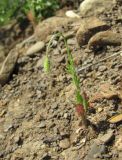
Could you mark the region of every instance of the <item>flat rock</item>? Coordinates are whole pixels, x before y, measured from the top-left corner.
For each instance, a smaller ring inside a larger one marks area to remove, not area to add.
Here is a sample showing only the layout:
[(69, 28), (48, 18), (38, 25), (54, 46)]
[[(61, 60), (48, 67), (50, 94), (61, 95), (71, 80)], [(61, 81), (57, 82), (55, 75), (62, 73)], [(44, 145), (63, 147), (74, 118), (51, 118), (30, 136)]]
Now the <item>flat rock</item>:
[(76, 38), (79, 45), (81, 46), (87, 44), (89, 40), (92, 36), (98, 32), (103, 31), (104, 31), (110, 28), (106, 23), (102, 21), (95, 17), (90, 17), (92, 18), (87, 18), (81, 21), (81, 23), (80, 27), (77, 32), (76, 34)]
[(38, 52), (43, 50), (45, 46), (45, 43), (42, 41), (40, 41), (30, 47), (25, 54), (27, 56), (31, 56)]
[(88, 43), (88, 48), (90, 49), (94, 49), (102, 47), (108, 45), (121, 45), (121, 38), (120, 34), (116, 33), (112, 31), (103, 31), (98, 33), (97, 33), (92, 37), (91, 38)]
[(82, 16), (91, 16), (96, 15), (103, 12), (104, 11), (110, 9), (114, 6), (115, 2), (115, 0), (84, 0), (80, 5), (80, 12)]
[(64, 158), (64, 160), (76, 160), (79, 159), (77, 160), (81, 159), (80, 156), (77, 151), (73, 151), (72, 148), (70, 148), (66, 150), (61, 153)]
[(14, 50), (15, 49), (11, 50), (6, 58), (3, 63), (0, 71), (0, 84), (3, 85), (9, 80), (9, 78), (13, 71), (18, 58), (18, 54), (19, 54), (16, 49)]
[(99, 140), (105, 144), (108, 143), (113, 139), (114, 139), (114, 135), (112, 130), (109, 131), (105, 134), (98, 138), (98, 140)]
[(96, 160), (96, 158), (100, 158), (98, 157), (102, 155), (100, 154), (104, 154), (106, 149), (105, 150), (105, 145), (97, 143), (97, 141), (95, 141), (91, 146), (87, 156), (86, 156), (84, 160)]
[(46, 41), (47, 37), (54, 32), (58, 30), (57, 29), (61, 28), (62, 27), (66, 27), (64, 26), (68, 25), (69, 22), (73, 21), (73, 18), (61, 17), (53, 17), (49, 18), (45, 20), (38, 24), (36, 28), (35, 27), (35, 32), (34, 34), (37, 39), (42, 41)]
[(116, 89), (114, 88), (116, 87), (114, 87), (108, 83), (106, 82), (107, 83), (100, 84), (98, 87), (98, 92), (97, 90), (96, 95), (95, 93), (93, 97), (91, 97), (90, 102), (94, 102), (105, 98), (106, 99), (110, 99), (114, 97), (119, 97), (119, 95)]

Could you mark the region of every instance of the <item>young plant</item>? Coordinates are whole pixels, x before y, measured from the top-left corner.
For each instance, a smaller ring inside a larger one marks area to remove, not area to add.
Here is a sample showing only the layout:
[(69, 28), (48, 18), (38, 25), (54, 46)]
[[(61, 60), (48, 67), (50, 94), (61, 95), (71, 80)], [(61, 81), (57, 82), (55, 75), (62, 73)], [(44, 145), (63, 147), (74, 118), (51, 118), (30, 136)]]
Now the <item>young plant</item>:
[(73, 85), (74, 83), (75, 89), (75, 96), (76, 98), (75, 103), (76, 111), (78, 114), (78, 116), (80, 116), (82, 120), (82, 124), (86, 127), (87, 127), (87, 119), (86, 119), (88, 107), (89, 107), (88, 100), (88, 99), (85, 92), (84, 91), (81, 96), (81, 93), (80, 80), (76, 71), (73, 58), (72, 54), (67, 43), (67, 41), (63, 34), (61, 33), (57, 33), (57, 34), (53, 36), (49, 42), (48, 46), (47, 47), (46, 56), (44, 62), (44, 68), (45, 72), (49, 72), (50, 71), (50, 67), (49, 63), (50, 65), (49, 55), (48, 55), (51, 44), (53, 39), (58, 36), (63, 38), (64, 43), (67, 50), (68, 61), (67, 64), (67, 72), (71, 75), (72, 81)]
[(51, 44), (54, 39), (56, 36), (55, 34), (54, 37), (53, 35), (49, 42), (47, 46), (46, 53), (46, 55), (44, 59), (44, 71), (47, 73), (49, 73), (51, 69), (51, 63), (49, 57), (49, 51), (51, 47)]
[(75, 88), (76, 105), (75, 108), (76, 106), (76, 111), (81, 118), (82, 119), (82, 123), (86, 128), (87, 126), (87, 119), (86, 119), (88, 107), (89, 106), (87, 97), (84, 91), (81, 96), (81, 93), (80, 80), (76, 71), (74, 63), (73, 57), (67, 43), (66, 39), (64, 38), (65, 45), (67, 49), (68, 61), (67, 66), (67, 70), (69, 74), (70, 74), (72, 79), (72, 83), (74, 84)]

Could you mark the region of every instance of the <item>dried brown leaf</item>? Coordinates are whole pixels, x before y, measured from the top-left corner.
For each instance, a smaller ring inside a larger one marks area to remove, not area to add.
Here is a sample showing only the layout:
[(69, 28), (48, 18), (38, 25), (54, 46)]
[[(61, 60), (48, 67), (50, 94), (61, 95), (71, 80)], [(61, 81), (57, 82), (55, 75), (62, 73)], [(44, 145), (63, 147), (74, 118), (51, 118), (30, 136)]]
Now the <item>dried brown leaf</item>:
[(122, 121), (122, 114), (121, 114), (114, 116), (109, 119), (108, 121), (111, 123), (116, 123)]

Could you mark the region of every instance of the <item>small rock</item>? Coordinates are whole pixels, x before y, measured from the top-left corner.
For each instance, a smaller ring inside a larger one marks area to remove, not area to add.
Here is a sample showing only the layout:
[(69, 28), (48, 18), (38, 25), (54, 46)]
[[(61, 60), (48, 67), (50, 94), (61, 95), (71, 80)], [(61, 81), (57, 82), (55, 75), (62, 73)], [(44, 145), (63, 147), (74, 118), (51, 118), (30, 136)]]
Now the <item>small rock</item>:
[(120, 35), (114, 32), (110, 31), (103, 31), (101, 32), (100, 32), (96, 34), (89, 40), (88, 44), (88, 48), (90, 49), (94, 49), (106, 46), (107, 45), (121, 45), (121, 39)]
[(60, 141), (59, 145), (62, 149), (66, 149), (70, 147), (70, 144), (69, 139), (65, 139)]
[(114, 135), (112, 130), (108, 131), (108, 133), (104, 135), (99, 138), (97, 138), (105, 144), (108, 143), (114, 139)]
[(51, 46), (52, 47), (54, 48), (57, 47), (58, 42), (55, 40), (53, 40)]
[(65, 13), (67, 17), (74, 18), (80, 18), (80, 16), (73, 11), (71, 10), (67, 11), (65, 12), (67, 13)]
[(98, 157), (99, 157), (106, 152), (106, 148), (105, 145), (97, 143), (98, 142), (94, 142), (91, 147), (91, 148), (88, 153), (88, 154), (85, 158), (84, 160), (93, 160), (97, 158)]
[(36, 53), (43, 50), (45, 46), (45, 43), (42, 41), (40, 41), (38, 42), (29, 48), (25, 54), (27, 56), (32, 56)]
[(56, 57), (56, 62), (61, 63), (65, 63), (66, 59), (65, 61), (65, 55), (61, 56), (57, 58)]
[(22, 56), (24, 57), (19, 57), (17, 62), (19, 65), (19, 66), (27, 63), (28, 61), (29, 63), (29, 57), (27, 56)]
[(114, 0), (87, 0), (83, 1), (80, 5), (80, 12), (82, 16), (87, 16), (98, 15), (99, 13), (103, 13), (103, 11), (113, 8), (111, 7), (114, 6), (115, 2)]
[(46, 153), (42, 156), (42, 160), (51, 160), (51, 156), (47, 153)]
[(4, 125), (4, 132), (8, 132), (13, 126), (13, 124), (9, 123), (11, 124), (8, 124)]
[(45, 128), (46, 127), (46, 123), (43, 121), (42, 121), (39, 126), (39, 128)]
[(79, 45), (81, 46), (87, 44), (89, 40), (92, 36), (98, 32), (103, 31), (104, 31), (110, 28), (106, 23), (102, 21), (95, 17), (90, 17), (92, 18), (88, 18), (86, 19), (81, 21), (81, 23), (80, 27), (77, 32), (76, 34), (76, 38)]
[(81, 160), (81, 154), (78, 154), (78, 151), (75, 151), (71, 149), (73, 148), (68, 148), (68, 149), (64, 151), (61, 153), (64, 158), (64, 160)]
[(16, 49), (12, 49), (9, 53), (5, 60), (4, 61), (1, 68), (0, 73), (0, 84), (3, 85), (9, 80), (9, 78), (13, 71), (17, 61), (19, 53), (18, 52)]
[(38, 60), (36, 66), (34, 67), (39, 68), (43, 68), (43, 64), (44, 62), (43, 58), (42, 58)]
[(76, 40), (72, 39), (68, 39), (67, 42), (68, 45), (75, 45), (76, 44)]
[(99, 113), (103, 111), (103, 109), (104, 108), (100, 107), (97, 109), (98, 113)]
[(51, 107), (53, 110), (57, 110), (58, 108), (58, 103), (54, 102), (51, 106)]
[(65, 119), (69, 118), (68, 117), (68, 113), (65, 113), (64, 116)]
[(103, 72), (107, 70), (107, 67), (105, 66), (99, 66), (98, 70), (101, 72)]

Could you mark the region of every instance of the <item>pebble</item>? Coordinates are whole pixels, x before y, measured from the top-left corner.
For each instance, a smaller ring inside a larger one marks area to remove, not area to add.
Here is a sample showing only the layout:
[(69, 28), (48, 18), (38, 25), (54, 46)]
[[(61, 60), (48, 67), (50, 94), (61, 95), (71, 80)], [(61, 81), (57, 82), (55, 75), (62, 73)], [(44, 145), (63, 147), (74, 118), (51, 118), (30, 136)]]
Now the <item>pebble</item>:
[(43, 61), (44, 63), (43, 58), (42, 58), (38, 60), (36, 65), (35, 68), (42, 68), (43, 66)]
[(68, 113), (64, 113), (64, 118), (67, 119), (68, 117)]
[(72, 39), (68, 39), (67, 42), (68, 45), (75, 45), (76, 44), (76, 40)]
[(29, 58), (31, 57), (25, 56), (21, 57), (20, 57), (17, 61), (19, 65), (26, 64), (28, 61), (29, 63)]
[(50, 160), (51, 158), (51, 156), (47, 153), (46, 153), (42, 156), (42, 160)]
[(59, 145), (62, 149), (66, 149), (70, 147), (70, 144), (69, 139), (65, 139), (60, 141)]
[(1, 134), (0, 135), (0, 140), (4, 140), (5, 138), (5, 136)]
[(4, 132), (8, 132), (8, 130), (10, 130), (13, 126), (13, 124), (6, 124), (4, 127)]
[(46, 128), (46, 124), (43, 120), (39, 125), (39, 128)]
[(99, 113), (103, 111), (103, 109), (104, 108), (100, 107), (97, 109), (98, 113)]
[(107, 70), (107, 67), (105, 66), (101, 66), (97, 69), (101, 72), (103, 72)]
[(79, 18), (81, 17), (72, 10), (68, 10), (70, 11), (66, 11), (65, 15), (70, 18)]

